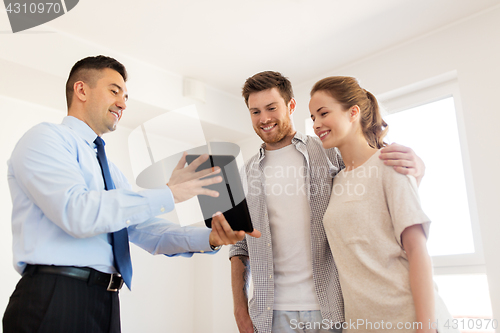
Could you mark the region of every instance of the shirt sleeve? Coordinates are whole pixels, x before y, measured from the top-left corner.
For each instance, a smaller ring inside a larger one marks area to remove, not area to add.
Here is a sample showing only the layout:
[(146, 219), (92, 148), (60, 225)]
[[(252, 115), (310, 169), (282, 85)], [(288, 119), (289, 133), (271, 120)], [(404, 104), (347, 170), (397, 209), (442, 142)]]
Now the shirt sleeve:
[(384, 176), (383, 183), (384, 191), (394, 230), (394, 235), (399, 245), (403, 248), (401, 236), (404, 230), (412, 225), (421, 224), (427, 239), (429, 234), (430, 220), (424, 212), (421, 206), (419, 197), (417, 184), (415, 178), (412, 176), (399, 174), (391, 168), (383, 166)]
[(152, 254), (164, 254), (170, 256), (174, 256), (179, 255), (189, 257), (196, 253), (201, 253), (205, 252), (214, 253), (217, 251), (212, 251), (209, 242), (209, 235), (212, 229), (196, 227), (182, 227), (178, 225), (159, 218), (153, 218), (144, 223), (132, 226), (128, 228), (130, 241)]
[(231, 245), (229, 253), (229, 258), (231, 258), (234, 256), (249, 256), (248, 251), (248, 245), (245, 237), (244, 239), (240, 241), (233, 245)]
[(82, 163), (84, 152), (78, 150), (76, 142), (51, 128), (49, 124), (43, 124), (35, 127), (24, 135), (16, 147), (9, 162), (9, 166), (12, 171), (9, 177), (14, 177), (23, 194), (40, 209), (44, 216), (72, 236), (78, 238), (92, 237), (104, 233), (114, 232), (126, 227), (147, 221), (153, 217), (167, 212), (175, 208), (172, 194), (166, 185), (165, 188), (135, 192), (125, 188), (108, 191), (97, 189), (95, 174), (83, 169), (88, 168), (99, 168), (96, 174), (100, 174), (100, 168), (96, 159)]

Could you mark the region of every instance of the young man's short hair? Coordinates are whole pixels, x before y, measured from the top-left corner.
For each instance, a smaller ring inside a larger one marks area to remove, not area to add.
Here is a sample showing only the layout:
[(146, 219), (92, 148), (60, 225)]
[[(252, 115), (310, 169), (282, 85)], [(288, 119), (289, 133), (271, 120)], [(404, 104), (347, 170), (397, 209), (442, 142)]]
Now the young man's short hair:
[(87, 57), (75, 63), (70, 72), (66, 85), (66, 95), (68, 110), (71, 105), (73, 94), (73, 87), (75, 82), (82, 81), (86, 82), (89, 86), (93, 87), (99, 78), (99, 71), (100, 71), (106, 68), (112, 69), (118, 72), (123, 77), (124, 81), (127, 81), (127, 72), (123, 64), (122, 64), (115, 59), (107, 56), (100, 55), (93, 57)]
[(264, 71), (256, 74), (246, 80), (242, 90), (242, 95), (244, 98), (246, 104), (248, 108), (248, 99), (251, 94), (257, 92), (263, 91), (268, 89), (277, 88), (280, 94), (284, 100), (287, 105), (293, 97), (293, 92), (291, 82), (279, 72), (268, 71)]

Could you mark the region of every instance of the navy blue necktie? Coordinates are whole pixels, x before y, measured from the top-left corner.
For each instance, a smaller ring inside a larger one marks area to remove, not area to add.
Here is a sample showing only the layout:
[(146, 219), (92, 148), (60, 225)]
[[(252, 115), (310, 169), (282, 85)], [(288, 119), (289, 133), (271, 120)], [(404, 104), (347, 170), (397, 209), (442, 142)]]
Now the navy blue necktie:
[[(129, 241), (127, 227), (116, 232), (111, 233), (111, 240), (113, 251), (115, 266), (122, 276), (125, 283), (129, 289), (131, 288), (132, 268), (129, 246)], [(94, 142), (97, 147), (97, 157), (101, 168), (106, 190), (116, 189), (110, 173), (104, 147), (105, 143), (98, 135)]]

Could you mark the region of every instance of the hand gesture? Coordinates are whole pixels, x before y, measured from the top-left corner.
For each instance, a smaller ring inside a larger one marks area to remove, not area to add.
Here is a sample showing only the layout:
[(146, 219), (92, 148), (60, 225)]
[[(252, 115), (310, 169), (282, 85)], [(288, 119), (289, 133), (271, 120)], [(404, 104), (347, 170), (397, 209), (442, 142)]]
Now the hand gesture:
[(209, 158), (208, 154), (202, 155), (196, 159), (189, 165), (185, 167), (187, 154), (185, 151), (179, 162), (172, 173), (171, 177), (167, 184), (171, 191), (174, 197), (175, 203), (183, 202), (197, 195), (205, 195), (215, 197), (219, 196), (218, 192), (203, 187), (213, 184), (222, 182), (222, 177), (220, 176), (207, 178), (206, 177), (212, 176), (220, 172), (220, 168), (218, 167), (202, 170), (196, 173), (196, 169)]

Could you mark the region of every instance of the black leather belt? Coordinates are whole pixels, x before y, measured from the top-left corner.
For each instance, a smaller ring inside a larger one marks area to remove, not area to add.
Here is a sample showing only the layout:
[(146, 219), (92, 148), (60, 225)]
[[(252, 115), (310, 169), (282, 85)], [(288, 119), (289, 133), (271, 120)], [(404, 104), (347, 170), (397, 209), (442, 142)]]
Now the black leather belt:
[(37, 273), (52, 274), (61, 275), (77, 279), (88, 282), (90, 284), (101, 285), (107, 288), (107, 291), (117, 292), (123, 287), (123, 280), (120, 274), (116, 273), (112, 274), (103, 273), (91, 268), (87, 267), (62, 266), (44, 265), (27, 265), (27, 266), (23, 273), (23, 276), (27, 274), (33, 275)]

